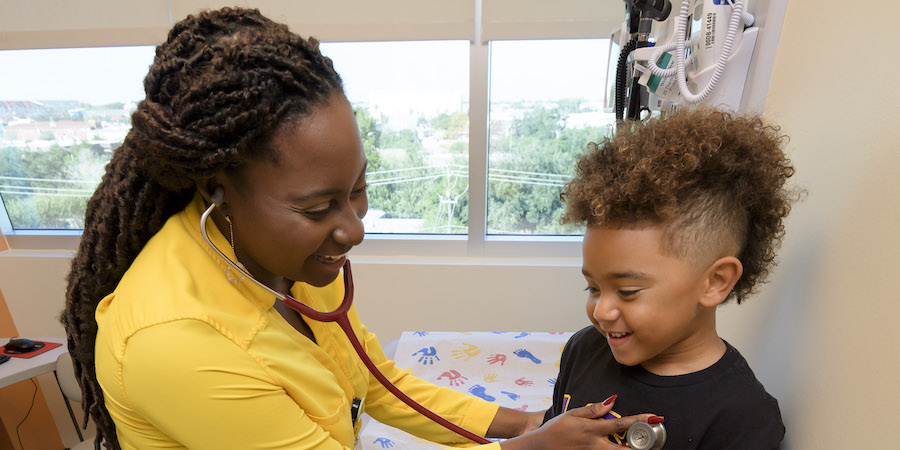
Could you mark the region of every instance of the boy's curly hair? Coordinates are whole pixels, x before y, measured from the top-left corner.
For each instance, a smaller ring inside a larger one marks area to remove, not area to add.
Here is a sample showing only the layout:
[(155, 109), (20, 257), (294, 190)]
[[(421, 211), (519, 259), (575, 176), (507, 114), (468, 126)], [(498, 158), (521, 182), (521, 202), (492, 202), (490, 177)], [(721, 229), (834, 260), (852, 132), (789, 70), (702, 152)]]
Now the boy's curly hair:
[(662, 224), (666, 230), (662, 250), (668, 254), (709, 264), (717, 258), (729, 255), (738, 257), (743, 266), (743, 274), (726, 301), (735, 298), (740, 304), (769, 273), (784, 234), (783, 220), (802, 191), (785, 187), (786, 180), (794, 174), (794, 168), (782, 149), (787, 137), (780, 133), (780, 128), (766, 123), (758, 116), (739, 116), (713, 109), (678, 110), (631, 126), (622, 125), (613, 136), (598, 143), (589, 144), (587, 153), (578, 161), (575, 176), (560, 196), (567, 205), (567, 210), (561, 219), (562, 223), (628, 228)]

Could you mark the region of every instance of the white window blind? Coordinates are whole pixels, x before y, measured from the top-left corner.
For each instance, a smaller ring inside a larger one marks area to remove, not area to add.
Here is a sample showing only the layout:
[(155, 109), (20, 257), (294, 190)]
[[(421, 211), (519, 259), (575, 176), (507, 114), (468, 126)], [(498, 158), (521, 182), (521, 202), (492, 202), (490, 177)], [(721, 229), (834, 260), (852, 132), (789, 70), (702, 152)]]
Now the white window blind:
[(0, 3), (0, 49), (30, 49), (138, 45), (156, 44), (163, 41), (170, 26), (168, 7), (165, 0), (10, 0)]
[(377, 0), (241, 0), (229, 2), (210, 0), (171, 0), (173, 17), (180, 18), (204, 8), (216, 8), (227, 5), (233, 5), (256, 8), (269, 18), (287, 24), (291, 30), (303, 36), (313, 36), (322, 41), (363, 41), (473, 39), (474, 29), (474, 0)]
[(620, 27), (625, 15), (625, 2), (621, 0), (482, 0), (482, 41), (499, 40), (541, 39), (592, 38), (608, 38), (612, 30)]
[(269, 18), (286, 24), (295, 32), (303, 36), (313, 36), (322, 41), (361, 41), (474, 39), (474, 0), (240, 0), (234, 1), (202, 0), (11, 0), (0, 3), (0, 49), (21, 49), (140, 45), (155, 45), (164, 41), (171, 24), (203, 9), (217, 9), (223, 6), (237, 6), (257, 8)]

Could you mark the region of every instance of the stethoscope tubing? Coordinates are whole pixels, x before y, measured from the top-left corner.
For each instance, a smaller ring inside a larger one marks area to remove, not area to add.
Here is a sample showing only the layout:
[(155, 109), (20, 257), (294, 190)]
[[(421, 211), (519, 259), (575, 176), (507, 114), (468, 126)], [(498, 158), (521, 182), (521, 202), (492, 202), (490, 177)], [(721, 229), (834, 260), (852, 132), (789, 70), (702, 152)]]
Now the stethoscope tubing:
[(344, 277), (344, 296), (340, 305), (334, 311), (320, 311), (298, 301), (288, 294), (283, 294), (270, 288), (257, 280), (241, 266), (231, 260), (213, 244), (206, 230), (208, 218), (212, 211), (221, 201), (220, 191), (217, 191), (210, 205), (201, 215), (200, 226), (201, 235), (206, 242), (226, 263), (245, 277), (274, 295), (286, 305), (300, 314), (320, 322), (336, 322), (343, 331), (360, 358), (374, 377), (389, 391), (411, 408), (438, 424), (468, 439), (480, 444), (490, 444), (489, 440), (455, 424), (435, 413), (417, 402), (404, 393), (385, 377), (368, 355), (356, 335), (349, 320), (348, 313), (353, 301), (354, 291), (350, 261), (346, 260), (343, 267)]

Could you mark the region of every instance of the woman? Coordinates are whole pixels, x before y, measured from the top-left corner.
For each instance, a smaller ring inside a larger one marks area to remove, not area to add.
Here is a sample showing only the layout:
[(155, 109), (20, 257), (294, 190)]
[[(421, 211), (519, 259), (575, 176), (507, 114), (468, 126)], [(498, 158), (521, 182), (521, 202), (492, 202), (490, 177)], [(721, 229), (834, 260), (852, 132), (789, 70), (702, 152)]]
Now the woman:
[[(63, 321), (84, 394), (84, 407), (98, 424), (98, 438), (113, 448), (352, 448), (355, 435), (350, 411), (354, 399), (365, 398), (365, 410), (376, 419), (441, 443), (465, 441), (401, 404), (369, 374), (336, 324), (308, 321), (230, 267), (201, 239), (200, 217), (218, 191), (222, 198), (207, 229), (214, 245), (268, 287), (321, 310), (333, 310), (344, 295), (341, 270), (347, 252), (365, 237), (361, 220), (366, 212), (365, 158), (352, 111), (331, 61), (319, 53), (317, 41), (302, 39), (253, 10), (225, 9), (193, 15), (176, 24), (158, 50), (145, 82), (146, 97), (133, 115), (131, 131), (108, 165), (105, 176), (88, 204), (83, 237), (71, 269)], [(427, 407), (482, 435), (511, 438), (538, 428), (542, 415), (511, 410), (416, 379), (395, 367), (351, 309), (353, 329), (384, 374)], [(611, 404), (576, 410), (528, 435), (484, 447), (521, 448), (611, 447), (605, 435), (625, 430), (637, 417), (611, 421), (589, 420), (607, 413)]]

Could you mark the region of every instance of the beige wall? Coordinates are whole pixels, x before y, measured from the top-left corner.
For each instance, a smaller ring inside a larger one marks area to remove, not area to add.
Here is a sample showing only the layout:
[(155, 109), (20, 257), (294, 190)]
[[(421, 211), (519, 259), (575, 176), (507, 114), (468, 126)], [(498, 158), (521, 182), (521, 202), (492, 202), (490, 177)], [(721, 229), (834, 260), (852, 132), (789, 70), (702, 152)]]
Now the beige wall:
[(900, 180), (900, 91), (890, 75), (900, 66), (891, 49), (900, 36), (894, 19), (900, 12), (898, 2), (872, 2), (873, 11), (865, 12), (844, 1), (790, 0), (765, 112), (780, 122), (792, 137), (791, 153), (798, 169), (797, 178), (810, 190), (808, 200), (794, 210), (779, 275), (766, 294), (774, 298), (768, 320), (760, 321), (760, 338), (770, 342), (775, 367), (785, 394), (782, 398), (789, 416), (792, 449), (896, 448), (890, 436), (896, 406), (900, 401), (900, 388), (896, 382), (900, 361), (896, 347), (900, 340), (900, 303), (897, 299), (900, 281)]
[[(767, 388), (780, 400), (788, 430), (788, 449), (830, 449), (887, 448), (892, 445), (893, 407), (900, 402), (900, 390), (895, 381), (900, 365), (896, 346), (900, 340), (900, 281), (894, 270), (900, 267), (900, 185), (895, 176), (900, 173), (900, 91), (892, 85), (893, 72), (900, 64), (889, 49), (900, 35), (890, 19), (899, 15), (900, 5), (885, 1), (864, 11), (842, 1), (790, 0), (764, 114), (779, 122), (791, 137), (790, 152), (798, 170), (796, 180), (809, 190), (809, 197), (792, 212), (779, 267), (758, 297), (744, 305), (723, 307), (720, 314), (720, 334), (742, 350)], [(585, 324), (577, 254), (570, 261), (510, 260), (492, 262), (452, 261), (435, 264), (387, 264), (382, 261), (357, 260), (358, 308), (369, 327), (388, 342), (404, 330), (575, 330)], [(12, 251), (0, 253), (0, 284), (21, 334), (62, 335), (56, 319), (62, 304), (67, 255), (47, 253), (25, 255)], [(862, 27), (862, 15), (874, 15)]]

